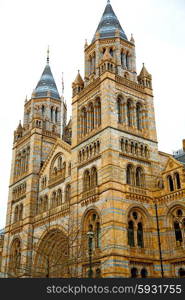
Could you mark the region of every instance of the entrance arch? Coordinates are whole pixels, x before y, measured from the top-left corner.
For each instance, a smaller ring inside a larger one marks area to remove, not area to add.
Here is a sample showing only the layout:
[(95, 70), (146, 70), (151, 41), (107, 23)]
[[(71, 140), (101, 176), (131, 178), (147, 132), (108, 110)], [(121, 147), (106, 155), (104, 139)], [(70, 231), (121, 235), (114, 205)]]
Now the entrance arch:
[(35, 257), (33, 271), (32, 277), (50, 278), (61, 278), (68, 277), (69, 271), (69, 261), (68, 257), (69, 257), (68, 241), (66, 236), (62, 230), (58, 229), (52, 229), (45, 234), (42, 238), (37, 247), (34, 249), (35, 253)]

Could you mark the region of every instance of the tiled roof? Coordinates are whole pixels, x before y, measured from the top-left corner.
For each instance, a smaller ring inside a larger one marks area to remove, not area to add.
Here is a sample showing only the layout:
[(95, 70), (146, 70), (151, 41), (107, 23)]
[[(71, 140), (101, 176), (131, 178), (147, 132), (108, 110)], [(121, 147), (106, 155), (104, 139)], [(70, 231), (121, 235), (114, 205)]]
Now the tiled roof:
[(128, 40), (126, 35), (122, 28), (118, 19), (114, 12), (112, 7), (110, 3), (110, 1), (108, 1), (105, 9), (99, 24), (95, 34), (93, 38), (92, 43), (96, 38), (96, 34), (98, 34), (100, 39), (111, 38), (116, 36), (116, 32), (119, 32), (121, 38), (127, 40)]
[(56, 99), (60, 99), (60, 98), (56, 84), (49, 65), (48, 63), (45, 67), (45, 68), (33, 94), (33, 98), (41, 98), (49, 96)]

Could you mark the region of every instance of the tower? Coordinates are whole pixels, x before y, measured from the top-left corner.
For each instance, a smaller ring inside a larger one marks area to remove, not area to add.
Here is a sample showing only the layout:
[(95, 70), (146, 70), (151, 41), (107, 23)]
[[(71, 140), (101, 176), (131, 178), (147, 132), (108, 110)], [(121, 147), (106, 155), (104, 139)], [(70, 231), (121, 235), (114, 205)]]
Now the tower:
[[(146, 237), (151, 229), (149, 225), (145, 226), (143, 222), (148, 222), (148, 211), (147, 204), (152, 197), (152, 191), (158, 166), (158, 152), (154, 110), (153, 103), (152, 78), (144, 66), (138, 76), (136, 70), (135, 42), (133, 36), (128, 39), (117, 18), (109, 1), (108, 1), (98, 27), (90, 44), (85, 43), (84, 55), (85, 59), (85, 68), (84, 81), (78, 73), (73, 85), (73, 94), (72, 105), (73, 109), (72, 122), (72, 202), (77, 203), (80, 219), (83, 215), (85, 230), (92, 229), (97, 239), (99, 232), (97, 228), (101, 222), (101, 250), (96, 247), (93, 265), (94, 277), (101, 264), (102, 277), (128, 277), (130, 266), (136, 262), (151, 265), (154, 258), (153, 254), (149, 255), (142, 255), (143, 251), (147, 252), (152, 246), (153, 241), (149, 242)], [(82, 266), (84, 277), (87, 272), (87, 263)], [(132, 220), (133, 214), (137, 220), (137, 226)], [(138, 241), (136, 233), (133, 241), (133, 229), (138, 233)], [(143, 242), (143, 230), (147, 231)], [(143, 250), (144, 242), (147, 250)], [(127, 231), (131, 232), (128, 237)]]
[(6, 226), (5, 234), (6, 238), (5, 240), (4, 257), (2, 269), (6, 276), (13, 277), (19, 277), (19, 271), (14, 267), (18, 258), (13, 257), (13, 252), (20, 247), (22, 252), (21, 264), (25, 268), (25, 275), (31, 264), (31, 255), (33, 249), (32, 238), (33, 226), (39, 189), (39, 173), (51, 150), (57, 139), (61, 137), (66, 120), (66, 106), (63, 97), (61, 99), (49, 64), (49, 49), (48, 51), (46, 65), (40, 79), (29, 100), (26, 99), (24, 105), (24, 115), (23, 124), (20, 122), (14, 133), (13, 151), (11, 169), (10, 183), (8, 204)]

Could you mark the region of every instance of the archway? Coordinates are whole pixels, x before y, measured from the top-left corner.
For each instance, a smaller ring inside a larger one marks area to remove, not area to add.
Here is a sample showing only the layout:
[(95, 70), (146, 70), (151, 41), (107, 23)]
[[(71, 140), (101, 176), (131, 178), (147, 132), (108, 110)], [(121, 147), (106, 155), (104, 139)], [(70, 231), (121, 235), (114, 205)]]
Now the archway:
[(39, 244), (37, 248), (35, 248), (35, 259), (32, 277), (50, 278), (56, 278), (69, 277), (70, 270), (69, 259), (69, 249), (68, 240), (64, 233), (59, 229), (52, 229), (45, 234)]

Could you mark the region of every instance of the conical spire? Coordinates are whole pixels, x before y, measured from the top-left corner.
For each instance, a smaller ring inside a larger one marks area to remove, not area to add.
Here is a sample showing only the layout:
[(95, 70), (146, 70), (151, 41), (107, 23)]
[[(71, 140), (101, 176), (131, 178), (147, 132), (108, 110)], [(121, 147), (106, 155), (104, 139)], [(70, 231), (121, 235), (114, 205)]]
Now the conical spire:
[(92, 42), (96, 39), (97, 35), (100, 39), (111, 38), (116, 36), (117, 32), (119, 32), (119, 36), (124, 39), (127, 40), (127, 37), (124, 32), (117, 17), (114, 12), (109, 0), (107, 2), (107, 4), (103, 14), (97, 29), (92, 41)]
[(43, 98), (48, 96), (49, 93), (50, 97), (57, 99), (61, 99), (60, 98), (56, 84), (53, 76), (51, 70), (49, 63), (49, 49), (48, 47), (47, 54), (47, 63), (39, 81), (33, 94), (32, 95), (33, 98)]
[(74, 82), (74, 84), (79, 85), (83, 85), (84, 83), (84, 82), (80, 74), (80, 73), (79, 69), (78, 72)]
[(141, 71), (139, 75), (141, 77), (151, 77), (151, 75), (147, 70), (144, 63), (143, 62), (143, 66)]

